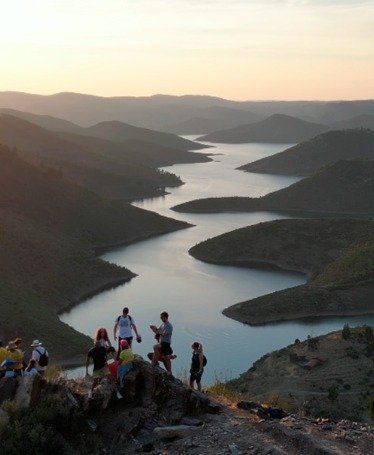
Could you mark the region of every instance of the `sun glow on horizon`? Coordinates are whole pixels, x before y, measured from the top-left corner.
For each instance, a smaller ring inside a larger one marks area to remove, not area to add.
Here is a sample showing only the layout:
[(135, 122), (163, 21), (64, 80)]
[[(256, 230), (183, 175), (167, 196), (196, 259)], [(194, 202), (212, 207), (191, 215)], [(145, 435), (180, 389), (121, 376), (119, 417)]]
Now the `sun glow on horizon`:
[(251, 2), (236, 0), (229, 3), (222, 0), (164, 0), (156, 2), (149, 0), (112, 0), (108, 5), (98, 0), (59, 0), (52, 2), (45, 0), (20, 0), (2, 6), (2, 26), (0, 30), (0, 50), (4, 61), (0, 78), (0, 90), (47, 94), (69, 91), (104, 96), (148, 96), (158, 93), (174, 95), (194, 94), (209, 95), (238, 100), (261, 99), (317, 99), (324, 100), (373, 98), (374, 62), (374, 1), (334, 1), (258, 0)]

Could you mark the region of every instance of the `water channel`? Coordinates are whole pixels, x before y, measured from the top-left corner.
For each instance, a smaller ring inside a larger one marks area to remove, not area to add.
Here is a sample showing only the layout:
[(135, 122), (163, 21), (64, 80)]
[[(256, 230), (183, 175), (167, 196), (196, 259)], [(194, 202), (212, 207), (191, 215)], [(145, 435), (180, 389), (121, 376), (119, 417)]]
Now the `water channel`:
[[(124, 306), (128, 306), (143, 339), (142, 343), (134, 343), (133, 350), (145, 358), (155, 342), (149, 324), (160, 324), (159, 313), (168, 310), (174, 329), (172, 344), (177, 357), (173, 362), (173, 375), (184, 378), (189, 368), (192, 342), (196, 340), (203, 344), (208, 361), (204, 374), (203, 382), (208, 385), (216, 379), (225, 380), (237, 377), (263, 355), (294, 342), (296, 338), (301, 340), (340, 329), (347, 322), (352, 326), (364, 324), (374, 324), (374, 317), (336, 318), (323, 320), (287, 322), (252, 327), (232, 320), (222, 315), (223, 309), (238, 302), (304, 283), (306, 277), (297, 274), (212, 265), (194, 259), (188, 253), (189, 248), (203, 240), (238, 228), (285, 217), (279, 214), (266, 212), (217, 214), (188, 214), (174, 212), (169, 208), (179, 203), (198, 198), (216, 196), (245, 196), (258, 197), (287, 186), (299, 180), (293, 177), (246, 173), (235, 169), (241, 165), (284, 150), (287, 146), (283, 144), (216, 144), (214, 149), (203, 149), (204, 153), (212, 154), (213, 161), (208, 163), (176, 165), (165, 169), (181, 177), (185, 184), (178, 188), (169, 189), (170, 194), (163, 197), (138, 201), (136, 206), (191, 223), (193, 227), (136, 243), (104, 254), (102, 259), (127, 267), (138, 275), (128, 283), (93, 297), (61, 316), (62, 320), (84, 334), (92, 336), (98, 326), (106, 327), (112, 337), (115, 316), (120, 314)], [(73, 376), (83, 373), (80, 368), (68, 373)]]

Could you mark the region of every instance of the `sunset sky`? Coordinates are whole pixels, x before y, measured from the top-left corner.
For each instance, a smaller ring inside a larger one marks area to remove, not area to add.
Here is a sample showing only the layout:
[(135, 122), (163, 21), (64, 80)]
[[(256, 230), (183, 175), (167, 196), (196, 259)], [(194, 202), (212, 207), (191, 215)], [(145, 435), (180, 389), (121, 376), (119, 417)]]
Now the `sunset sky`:
[(374, 0), (93, 0), (15, 0), (1, 3), (0, 48), (1, 52), (0, 91), (19, 91), (38, 94), (51, 94), (65, 91), (106, 96), (147, 96), (155, 94), (183, 95), (188, 94), (210, 95), (235, 100), (325, 100), (374, 98)]

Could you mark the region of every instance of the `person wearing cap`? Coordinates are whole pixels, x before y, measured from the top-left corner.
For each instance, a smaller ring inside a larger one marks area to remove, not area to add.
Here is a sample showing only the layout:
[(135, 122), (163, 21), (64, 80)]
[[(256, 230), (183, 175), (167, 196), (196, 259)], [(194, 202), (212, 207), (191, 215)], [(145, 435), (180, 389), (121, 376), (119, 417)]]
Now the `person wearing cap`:
[(120, 354), (121, 348), (120, 341), (124, 338), (128, 343), (131, 348), (133, 337), (132, 329), (134, 330), (136, 337), (137, 341), (141, 343), (141, 337), (138, 332), (135, 323), (134, 319), (129, 315), (129, 308), (124, 306), (123, 310), (122, 315), (120, 315), (116, 318), (114, 328), (114, 339), (116, 342), (118, 334), (118, 355)]
[(121, 351), (118, 358), (117, 374), (117, 378), (120, 388), (124, 387), (123, 386), (123, 379), (126, 374), (132, 369), (134, 356), (130, 346), (129, 346), (127, 340), (123, 339), (120, 342), (121, 347)]
[(21, 350), (17, 348), (17, 345), (13, 342), (15, 341), (10, 341), (6, 347), (7, 351), (8, 351), (7, 355), (7, 359), (12, 361), (14, 362), (12, 366), (13, 371), (14, 371), (17, 376), (22, 376), (23, 372), (23, 354)]
[[(94, 346), (88, 351), (86, 361), (86, 376), (89, 376), (88, 372), (88, 368), (90, 363), (91, 358), (93, 362), (93, 372), (92, 374), (93, 378), (93, 382), (88, 396), (89, 400), (93, 398), (93, 392), (95, 388), (104, 377), (110, 377), (111, 374), (107, 362), (107, 353), (105, 348), (101, 344), (100, 340), (94, 340)], [(122, 396), (117, 389), (117, 398), (122, 398)]]
[(42, 346), (42, 342), (41, 342), (37, 339), (35, 339), (31, 345), (33, 348), (31, 359), (35, 360), (35, 367), (39, 374), (43, 375), (47, 368), (47, 366), (43, 366), (39, 364), (39, 361), (41, 357), (41, 355), (45, 353), (48, 357), (48, 352), (45, 347)]

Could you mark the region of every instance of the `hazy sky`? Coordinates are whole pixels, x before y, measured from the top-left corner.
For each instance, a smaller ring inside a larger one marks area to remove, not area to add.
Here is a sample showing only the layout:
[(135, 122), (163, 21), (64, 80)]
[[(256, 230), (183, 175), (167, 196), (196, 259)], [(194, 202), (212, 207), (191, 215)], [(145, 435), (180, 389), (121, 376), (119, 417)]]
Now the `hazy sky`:
[(92, 0), (9, 0), (1, 4), (0, 48), (1, 55), (0, 92), (8, 90), (42, 94), (50, 94), (66, 91), (108, 96), (147, 96), (160, 93), (174, 95), (192, 94), (211, 95), (235, 100), (294, 99), (318, 99), (322, 100), (374, 98), (374, 0)]

